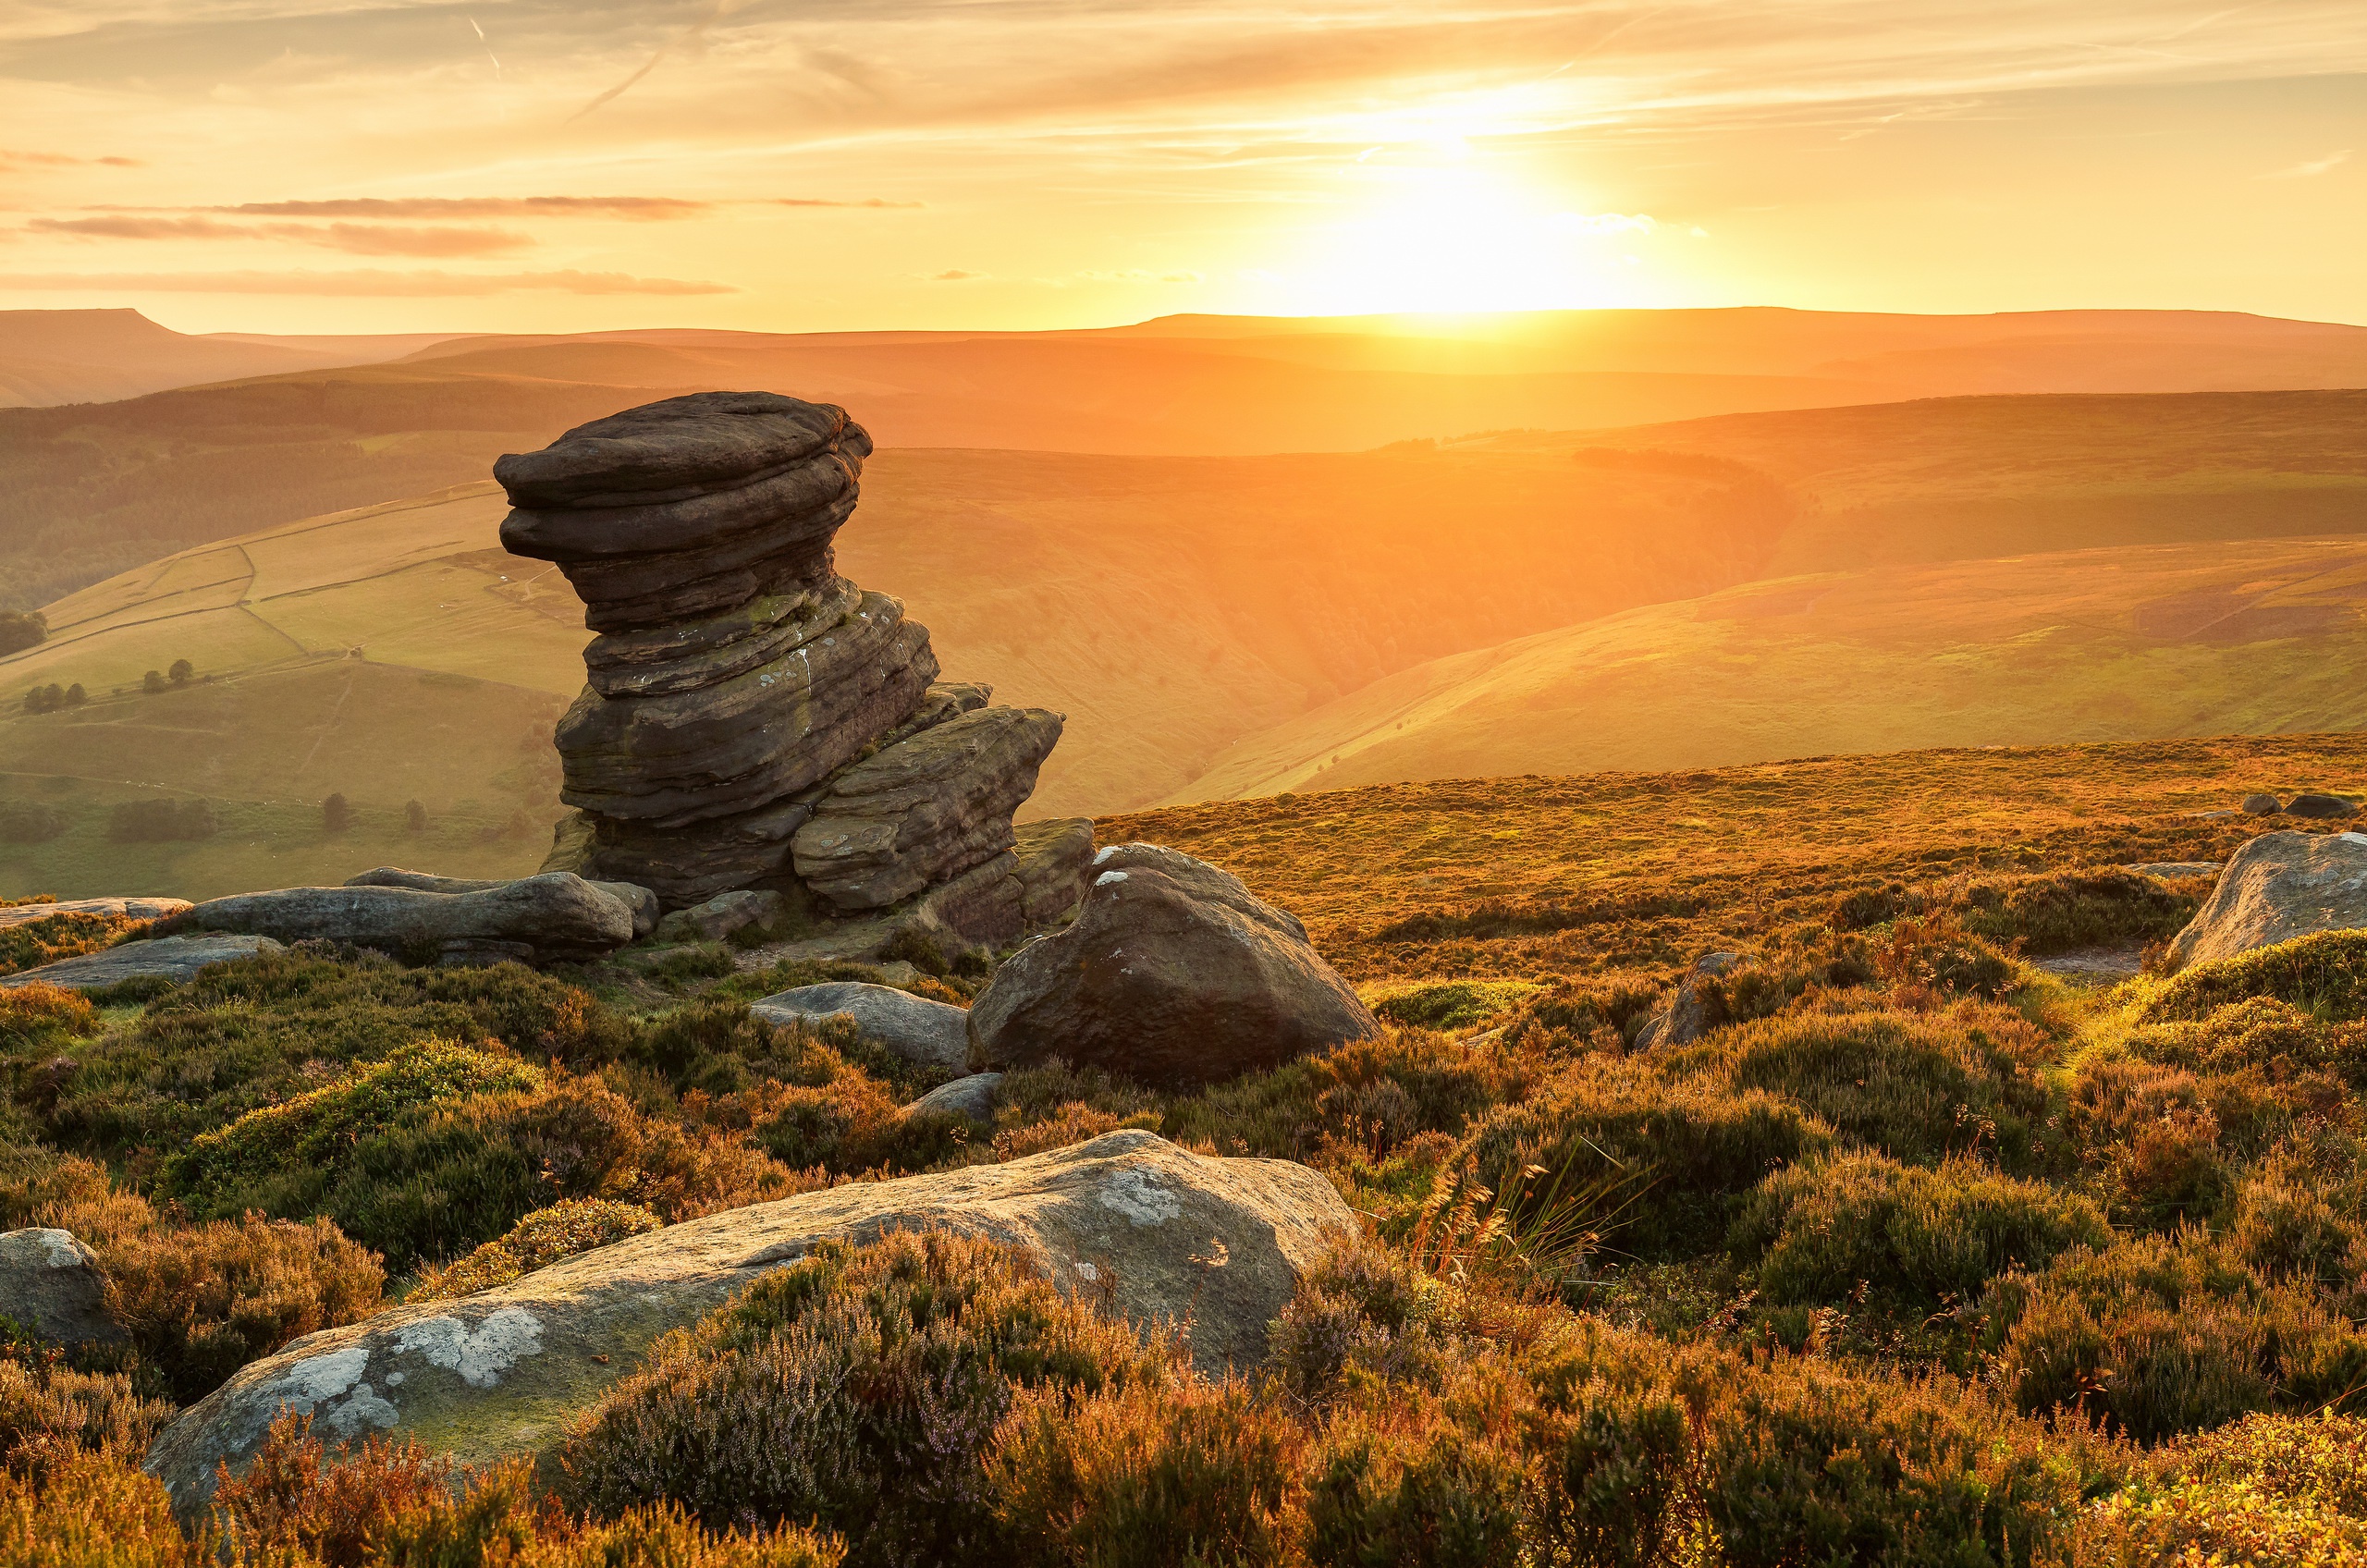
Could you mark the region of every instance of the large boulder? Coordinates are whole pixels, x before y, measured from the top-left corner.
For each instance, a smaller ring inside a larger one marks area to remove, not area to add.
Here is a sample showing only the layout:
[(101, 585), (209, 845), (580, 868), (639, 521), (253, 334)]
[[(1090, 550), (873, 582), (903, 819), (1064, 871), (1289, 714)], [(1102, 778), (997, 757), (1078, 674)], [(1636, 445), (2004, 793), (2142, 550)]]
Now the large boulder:
[(1006, 962), (969, 1010), (971, 1064), (978, 1069), (1031, 1065), (1055, 1057), (1157, 1084), (1196, 1084), (1231, 1077), (1380, 1033), (1378, 1023), (1349, 985), (1315, 951), (1297, 919), (1257, 900), (1237, 878), (1193, 857), (1153, 845), (1125, 844), (1101, 850), (1073, 924), (1024, 948)]
[(66, 1344), (120, 1341), (125, 1336), (105, 1310), (105, 1280), (95, 1254), (70, 1232), (60, 1229), (35, 1228), (0, 1233), (0, 1315), (43, 1340)]
[(166, 897), (102, 897), (88, 899), (22, 904), (0, 907), (0, 930), (60, 914), (80, 913), (139, 921), (166, 918), (190, 907), (190, 900)]
[(794, 865), (800, 879), (841, 910), (886, 908), (1013, 848), (1013, 813), (1032, 793), (1041, 765), (1060, 738), (1064, 717), (1049, 710), (986, 707), (947, 720), (882, 750), (838, 775), (793, 840)]
[(98, 990), (135, 979), (164, 979), (177, 985), (186, 983), (209, 965), (283, 949), (280, 941), (254, 935), (207, 933), (138, 940), (67, 959), (0, 978), (0, 989), (37, 982), (79, 990)]
[(410, 960), (512, 956), (532, 962), (602, 955), (633, 940), (634, 914), (627, 904), (570, 873), (546, 873), (472, 892), (442, 893), (404, 887), (296, 888), (227, 897), (197, 904), (164, 925), (167, 932), (218, 931), (268, 937), (282, 942), (321, 938), (381, 949)]
[(786, 905), (781, 894), (771, 890), (742, 890), (725, 893), (665, 916), (655, 930), (659, 942), (677, 944), (724, 940), (750, 928), (768, 925), (779, 920)]
[(1004, 1075), (996, 1072), (968, 1075), (944, 1084), (901, 1109), (905, 1119), (926, 1115), (958, 1116), (979, 1127), (992, 1127), (995, 1101)]
[(1196, 1157), (1147, 1132), (1127, 1131), (1016, 1161), (887, 1182), (857, 1182), (698, 1219), (587, 1252), (472, 1297), (392, 1306), (362, 1322), (308, 1336), (246, 1367), (165, 1429), (146, 1460), (185, 1519), (203, 1510), (220, 1464), (239, 1471), (282, 1409), (313, 1416), (313, 1430), (333, 1442), (384, 1429), (405, 1434), (469, 1465), (555, 1450), (572, 1420), (635, 1366), (653, 1338), (699, 1319), (763, 1271), (797, 1259), (825, 1238), (865, 1242), (891, 1231), (936, 1226), (1023, 1247), (1062, 1289), (1108, 1298), (1130, 1321), (1184, 1320), (1192, 1356), (1204, 1370), (1255, 1366), (1265, 1356), (1268, 1327), (1332, 1238), (1355, 1233), (1355, 1219), (1325, 1178), (1291, 1161)]
[[(482, 892), (507, 886), (516, 878), (456, 878), (391, 867), (379, 867), (347, 879), (345, 887), (398, 887), (439, 893)], [(661, 915), (662, 908), (657, 894), (647, 887), (620, 881), (589, 880), (592, 887), (624, 902), (632, 913), (636, 938), (651, 934)]]
[(2305, 819), (2338, 819), (2357, 815), (2360, 808), (2350, 801), (2334, 795), (2318, 792), (2306, 792), (2296, 796), (2283, 807), (2286, 815)]
[(2186, 927), (2171, 941), (2168, 956), (2173, 967), (2219, 959), (2324, 930), (2367, 926), (2367, 834), (2329, 835), (2280, 831), (2258, 835), (2240, 849), (2221, 868), (2213, 893)]
[(768, 997), (750, 1005), (750, 1012), (773, 1023), (815, 1023), (830, 1016), (848, 1016), (860, 1035), (918, 1065), (957, 1072), (964, 1069), (968, 1053), (967, 1015), (964, 1010), (887, 986), (855, 982), (832, 982), (800, 987)]

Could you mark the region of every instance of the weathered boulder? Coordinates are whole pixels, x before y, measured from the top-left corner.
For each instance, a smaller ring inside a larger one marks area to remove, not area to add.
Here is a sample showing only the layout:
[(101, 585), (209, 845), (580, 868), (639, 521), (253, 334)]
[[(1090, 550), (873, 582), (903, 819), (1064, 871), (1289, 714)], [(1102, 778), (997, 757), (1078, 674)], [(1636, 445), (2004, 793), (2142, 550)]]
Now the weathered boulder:
[(959, 1115), (977, 1126), (991, 1126), (994, 1119), (994, 1101), (1003, 1075), (998, 1072), (967, 1075), (938, 1086), (902, 1108), (902, 1114), (907, 1118), (925, 1114)]
[(2284, 810), (2283, 804), (2276, 795), (2263, 793), (2252, 793), (2244, 797), (2241, 802), (2241, 811), (2250, 815), (2277, 815)]
[(959, 1072), (965, 1067), (968, 1054), (967, 1014), (964, 1010), (887, 986), (855, 982), (832, 982), (791, 989), (751, 1004), (751, 1012), (772, 1023), (814, 1022), (838, 1014), (849, 1017), (862, 1036), (916, 1064)]
[(1014, 831), (1015, 873), (1022, 888), (1021, 915), (1025, 927), (1043, 927), (1065, 915), (1084, 895), (1088, 866), (1095, 852), (1095, 828), (1090, 818), (1044, 819), (1017, 827)]
[(792, 799), (753, 811), (665, 828), (578, 811), (556, 826), (554, 848), (542, 871), (570, 870), (627, 879), (656, 890), (666, 907), (680, 908), (700, 903), (720, 893), (774, 881), (790, 876), (791, 836), (811, 814), (810, 802)]
[(840, 578), (779, 594), (765, 594), (715, 617), (597, 637), (583, 652), (592, 690), (603, 697), (661, 695), (712, 685), (779, 659), (840, 624), (860, 606), (863, 591)]
[(1348, 985), (1313, 949), (1297, 919), (1257, 900), (1238, 879), (1203, 862), (1157, 845), (1127, 844), (1105, 848), (1093, 860), (1094, 876), (1071, 926), (1023, 948), (1005, 962), (970, 1009), (971, 1065), (981, 1068), (1030, 1065), (1055, 1057), (1159, 1084), (1196, 1084), (1258, 1070), (1379, 1032), (1379, 1023)]
[(721, 894), (694, 906), (668, 913), (656, 925), (656, 935), (660, 943), (687, 943), (724, 940), (750, 927), (767, 925), (780, 919), (785, 902), (779, 893), (765, 890), (741, 890)]
[(0, 930), (65, 913), (82, 913), (140, 921), (166, 918), (191, 906), (190, 900), (162, 897), (104, 897), (88, 899), (14, 905), (0, 909)]
[(68, 1231), (38, 1227), (0, 1233), (0, 1315), (45, 1341), (61, 1343), (119, 1342), (125, 1335), (104, 1309), (105, 1280), (95, 1254)]
[[(517, 508), (599, 508), (677, 500), (739, 486), (807, 460), (845, 440), (851, 426), (841, 409), (763, 392), (708, 392), (663, 399), (574, 427), (537, 452), (504, 456), (495, 464), (494, 474)], [(576, 523), (557, 540), (530, 533), (528, 541), (588, 552), (633, 553), (659, 546), (631, 533), (603, 533), (596, 521)]]
[(632, 940), (634, 915), (628, 904), (569, 873), (546, 873), (473, 892), (440, 893), (402, 887), (297, 888), (227, 897), (196, 904), (160, 927), (169, 934), (213, 930), (266, 937), (284, 942), (320, 938), (380, 949), (422, 962), (448, 952), (472, 953), (516, 949), (536, 960), (592, 957), (606, 953)]
[[(380, 867), (348, 879), (344, 887), (398, 887), (439, 893), (481, 892), (506, 886), (514, 878), (480, 879), (447, 877), (392, 867)], [(662, 907), (656, 892), (647, 887), (626, 882), (587, 879), (592, 887), (624, 902), (632, 913), (636, 939), (651, 933), (660, 917)]]
[(1637, 1050), (1692, 1043), (1700, 1037), (1708, 1026), (1708, 1011), (1701, 995), (1701, 982), (1723, 974), (1741, 962), (1740, 954), (1721, 951), (1705, 954), (1697, 959), (1678, 986), (1668, 1007), (1649, 1019), (1633, 1043)]
[(283, 949), (280, 942), (263, 936), (209, 933), (143, 939), (67, 959), (0, 978), (0, 989), (37, 982), (80, 990), (99, 990), (133, 979), (162, 979), (185, 984), (208, 965)]
[(2331, 835), (2280, 831), (2259, 835), (2238, 850), (2222, 868), (2212, 895), (2168, 947), (2172, 967), (2225, 958), (2323, 930), (2367, 927), (2367, 834)]
[(2349, 801), (2330, 794), (2310, 792), (2298, 795), (2285, 805), (2284, 814), (2300, 818), (2324, 820), (2344, 818), (2357, 814), (2360, 808)]
[(1032, 792), (1040, 766), (1061, 736), (1063, 716), (1045, 710), (987, 707), (947, 720), (877, 753), (838, 774), (793, 839), (794, 864), (800, 879), (842, 910), (885, 908), (1012, 848), (1012, 815)]
[(166, 1428), (146, 1460), (185, 1519), (202, 1513), (220, 1464), (240, 1471), (283, 1408), (313, 1416), (314, 1431), (333, 1442), (384, 1429), (406, 1434), (467, 1465), (556, 1449), (571, 1420), (630, 1371), (656, 1335), (695, 1321), (764, 1270), (794, 1260), (824, 1238), (868, 1241), (893, 1230), (938, 1226), (1024, 1247), (1063, 1289), (1107, 1295), (1130, 1320), (1186, 1319), (1193, 1359), (1207, 1370), (1255, 1366), (1265, 1356), (1268, 1326), (1333, 1238), (1354, 1233), (1355, 1217), (1323, 1176), (1290, 1161), (1196, 1157), (1147, 1132), (1122, 1131), (1047, 1154), (956, 1171), (846, 1185), (705, 1217), (581, 1254), (472, 1297), (391, 1306), (359, 1323), (313, 1334), (247, 1366)]

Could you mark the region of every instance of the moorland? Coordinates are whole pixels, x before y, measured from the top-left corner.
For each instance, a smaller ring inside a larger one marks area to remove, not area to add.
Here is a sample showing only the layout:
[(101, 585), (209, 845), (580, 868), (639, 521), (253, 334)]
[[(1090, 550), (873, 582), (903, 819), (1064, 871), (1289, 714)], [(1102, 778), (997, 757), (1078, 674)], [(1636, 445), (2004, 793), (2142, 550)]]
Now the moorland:
[[(1101, 838), (1164, 842), (1229, 866), (1306, 926), (1385, 1021), (1381, 1037), (1197, 1091), (1163, 1091), (1056, 1064), (1012, 1072), (988, 1131), (898, 1115), (928, 1077), (835, 1026), (776, 1028), (748, 1014), (750, 999), (836, 972), (722, 945), (655, 965), (423, 970), (319, 946), (86, 999), (32, 986), (1, 993), (0, 1225), (63, 1224), (97, 1248), (131, 1345), (76, 1365), (20, 1345), (0, 1359), (0, 1445), (17, 1455), (0, 1530), (40, 1527), (117, 1562), (199, 1563), (131, 1462), (157, 1426), (253, 1357), (395, 1297), (461, 1293), (633, 1231), (817, 1185), (1010, 1159), (1134, 1125), (1213, 1154), (1282, 1156), (1321, 1170), (1362, 1216), (1366, 1235), (1301, 1282), (1257, 1374), (1210, 1378), (1048, 1289), (991, 1248), (889, 1242), (802, 1265), (686, 1341), (762, 1417), (815, 1435), (812, 1465), (732, 1457), (737, 1490), (691, 1483), (661, 1458), (686, 1361), (624, 1379), (578, 1431), (554, 1502), (514, 1466), (449, 1492), (431, 1454), (375, 1442), (337, 1469), (292, 1426), (221, 1502), (227, 1550), (255, 1563), (504, 1561), (817, 1563), (929, 1560), (946, 1542), (1012, 1562), (1262, 1562), (2114, 1563), (2352, 1562), (2367, 1551), (2367, 1424), (2348, 1411), (2366, 1379), (2367, 1164), (2360, 1154), (2367, 938), (2340, 931), (2168, 976), (2143, 967), (2208, 892), (2206, 866), (2263, 830), (2341, 830), (2233, 810), (2248, 791), (2359, 790), (2367, 742), (2337, 735), (1935, 752), (1652, 774), (1398, 784), (1180, 806), (1103, 820)], [(1638, 1047), (1644, 1022), (1705, 951), (1741, 957), (1699, 990), (1708, 1031), (1693, 1043)], [(118, 922), (65, 915), (14, 927), (0, 960), (12, 968), (119, 937)], [(984, 978), (978, 963), (922, 962), (901, 984), (958, 1003)]]

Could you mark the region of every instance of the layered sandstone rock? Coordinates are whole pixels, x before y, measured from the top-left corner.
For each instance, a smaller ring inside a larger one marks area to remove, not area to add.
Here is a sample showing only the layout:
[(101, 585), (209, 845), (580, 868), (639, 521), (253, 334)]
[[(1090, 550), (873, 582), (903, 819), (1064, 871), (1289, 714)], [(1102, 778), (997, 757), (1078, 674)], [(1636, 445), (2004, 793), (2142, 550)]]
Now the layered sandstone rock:
[(1017, 935), (1024, 907), (1074, 902), (1068, 887), (1030, 899), (1014, 871), (1012, 818), (1061, 731), (1061, 715), (989, 706), (987, 687), (938, 682), (928, 632), (891, 596), (865, 591), (836, 575), (833, 538), (854, 510), (870, 437), (840, 409), (770, 394), (715, 392), (670, 398), (579, 427), (539, 452), (502, 458), (494, 471), (515, 506), (501, 533), (512, 553), (556, 561), (587, 605), (586, 688), (558, 727), (566, 802), (579, 809), (545, 868), (649, 888), (677, 911), (741, 889), (800, 890), (823, 915), (867, 916), (937, 892), (930, 915), (971, 941)]

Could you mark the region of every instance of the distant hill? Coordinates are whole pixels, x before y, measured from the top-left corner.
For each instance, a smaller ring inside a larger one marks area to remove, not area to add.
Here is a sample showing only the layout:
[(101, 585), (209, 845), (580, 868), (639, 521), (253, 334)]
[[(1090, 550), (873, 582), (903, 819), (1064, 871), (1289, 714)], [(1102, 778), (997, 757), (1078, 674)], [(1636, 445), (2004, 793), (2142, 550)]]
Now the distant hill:
[(396, 359), (450, 335), (429, 334), (329, 337), (274, 337), (264, 335), (190, 336), (172, 331), (129, 309), (0, 312), (0, 408), (113, 401), (191, 384)]

